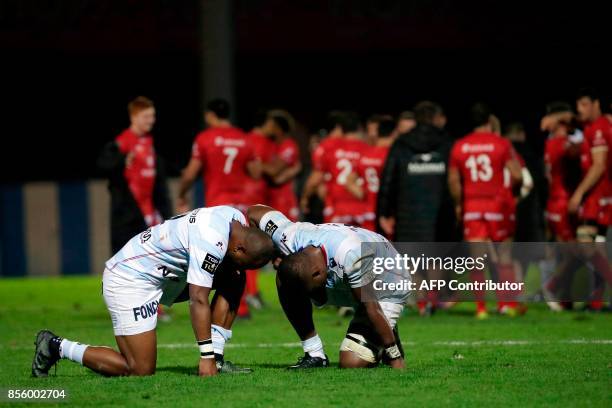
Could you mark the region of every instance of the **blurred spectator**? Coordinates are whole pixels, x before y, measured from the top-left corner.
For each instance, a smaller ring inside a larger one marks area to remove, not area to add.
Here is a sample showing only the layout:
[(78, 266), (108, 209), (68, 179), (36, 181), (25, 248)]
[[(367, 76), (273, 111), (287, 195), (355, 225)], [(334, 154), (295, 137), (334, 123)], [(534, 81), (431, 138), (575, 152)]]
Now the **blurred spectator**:
[(155, 123), (155, 107), (151, 100), (140, 95), (128, 104), (128, 112), (131, 125), (112, 141), (106, 145), (98, 159), (98, 167), (109, 177), (109, 189), (111, 196), (111, 246), (113, 254), (118, 252), (133, 236), (171, 216), (171, 211), (163, 161), (155, 152), (153, 138), (150, 133)]

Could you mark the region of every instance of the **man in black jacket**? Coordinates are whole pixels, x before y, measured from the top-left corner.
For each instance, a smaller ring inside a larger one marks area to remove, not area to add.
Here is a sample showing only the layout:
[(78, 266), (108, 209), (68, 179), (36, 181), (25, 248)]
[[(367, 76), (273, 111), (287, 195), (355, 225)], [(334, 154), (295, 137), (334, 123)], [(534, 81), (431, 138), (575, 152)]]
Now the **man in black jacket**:
[(113, 254), (118, 252), (133, 236), (171, 216), (171, 209), (163, 162), (154, 150), (152, 137), (149, 133), (155, 122), (155, 109), (152, 101), (144, 97), (138, 97), (128, 104), (128, 111), (130, 118), (130, 127), (124, 131), (114, 140), (106, 145), (98, 159), (98, 166), (109, 179), (109, 191), (111, 195), (111, 245)]
[(382, 174), (377, 209), (380, 224), (385, 234), (396, 241), (409, 242), (428, 242), (457, 240), (454, 233), (456, 229), (452, 206), (446, 183), (447, 161), (452, 144), (450, 138), (443, 129), (446, 123), (446, 118), (441, 107), (436, 103), (426, 101), (418, 103), (414, 110), (417, 126), (408, 133), (400, 135), (391, 148)]
[[(450, 139), (443, 129), (446, 123), (446, 118), (442, 109), (438, 104), (426, 100), (417, 104), (414, 110), (417, 126), (407, 133), (401, 134), (391, 147), (383, 170), (378, 197), (377, 212), (380, 226), (385, 234), (398, 242), (420, 242), (453, 241), (457, 240), (457, 224), (454, 216), (452, 202), (446, 183), (448, 158), (452, 144)], [(417, 305), (421, 315), (431, 314), (435, 309), (438, 297), (437, 291), (433, 290), (426, 293), (419, 291)], [(417, 273), (417, 284), (422, 279), (442, 279), (441, 271), (431, 270), (424, 270)], [(428, 256), (437, 255), (424, 247), (418, 249), (426, 251)]]

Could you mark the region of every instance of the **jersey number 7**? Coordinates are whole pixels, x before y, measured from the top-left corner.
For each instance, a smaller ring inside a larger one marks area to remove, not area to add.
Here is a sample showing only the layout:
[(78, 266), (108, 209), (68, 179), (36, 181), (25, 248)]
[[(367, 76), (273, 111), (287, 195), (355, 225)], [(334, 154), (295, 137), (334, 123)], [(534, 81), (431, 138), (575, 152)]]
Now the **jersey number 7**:
[(223, 170), (224, 174), (230, 174), (231, 172), (233, 163), (238, 154), (238, 148), (234, 147), (226, 147), (223, 149), (223, 153), (226, 157), (226, 158)]

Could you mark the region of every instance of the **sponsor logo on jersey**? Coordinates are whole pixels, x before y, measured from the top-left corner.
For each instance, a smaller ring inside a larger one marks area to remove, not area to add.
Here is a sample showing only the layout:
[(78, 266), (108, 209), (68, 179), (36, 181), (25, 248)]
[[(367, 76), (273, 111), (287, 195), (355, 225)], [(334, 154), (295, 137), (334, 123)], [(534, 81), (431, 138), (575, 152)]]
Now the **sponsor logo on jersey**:
[(490, 143), (484, 144), (474, 144), (466, 143), (462, 145), (461, 149), (463, 153), (467, 153), (488, 152), (492, 152), (496, 149), (494, 145)]
[(337, 149), (339, 150), (336, 150), (334, 155), (336, 159), (346, 158), (347, 159), (353, 159), (357, 160), (360, 158), (361, 154), (360, 152), (341, 149)]
[(246, 145), (246, 144), (245, 140), (241, 139), (225, 138), (221, 136), (217, 136), (214, 140), (215, 146), (229, 146), (242, 147)]
[(156, 300), (145, 304), (139, 307), (133, 308), (134, 320), (138, 321), (140, 317), (142, 319), (146, 319), (157, 314), (158, 306), (160, 302)]
[(361, 159), (361, 163), (365, 166), (382, 166), (383, 162), (383, 158), (367, 157), (362, 157)]
[(147, 242), (151, 237), (152, 233), (151, 232), (151, 228), (150, 228), (140, 234), (140, 240), (141, 244), (143, 244)]
[(177, 282), (180, 280), (178, 276), (171, 271), (170, 271), (168, 267), (164, 265), (158, 265), (157, 268), (158, 271), (161, 271), (163, 277), (172, 281)]
[(271, 220), (267, 222), (267, 223), (264, 230), (266, 234), (272, 236), (274, 233), (278, 228), (278, 226)]
[(192, 224), (196, 222), (196, 218), (198, 213), (200, 210), (199, 208), (191, 212), (190, 216), (189, 217), (189, 223)]
[(206, 253), (205, 258), (201, 266), (203, 270), (211, 274), (214, 274), (221, 260), (217, 257), (208, 253)]

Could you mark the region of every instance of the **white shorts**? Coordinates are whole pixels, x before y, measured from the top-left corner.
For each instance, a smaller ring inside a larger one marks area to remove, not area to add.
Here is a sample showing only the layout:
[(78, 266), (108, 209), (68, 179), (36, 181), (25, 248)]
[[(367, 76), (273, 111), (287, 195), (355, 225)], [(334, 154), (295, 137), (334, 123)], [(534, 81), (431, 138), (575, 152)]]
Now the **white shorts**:
[(142, 285), (135, 285), (133, 280), (129, 280), (110, 271), (105, 269), (103, 275), (103, 297), (112, 320), (113, 329), (116, 336), (134, 335), (146, 332), (156, 328), (157, 320), (157, 311), (162, 294), (162, 289), (150, 283), (143, 281)]
[[(383, 312), (383, 313), (391, 328), (395, 327), (402, 311), (403, 311), (404, 305), (394, 303), (386, 302), (378, 302)], [(368, 317), (364, 312), (365, 311), (363, 308), (359, 308), (356, 313), (351, 322), (351, 323), (356, 322), (365, 324), (369, 325), (371, 324)]]

